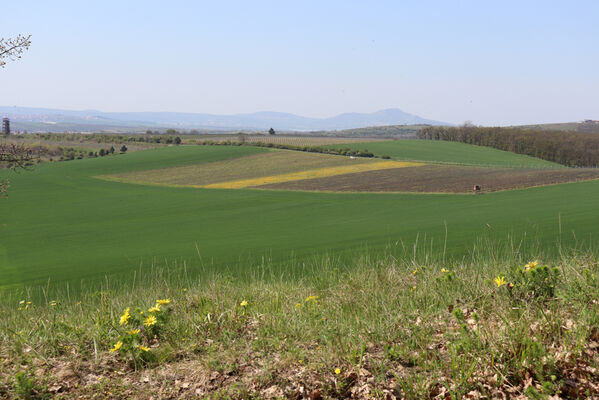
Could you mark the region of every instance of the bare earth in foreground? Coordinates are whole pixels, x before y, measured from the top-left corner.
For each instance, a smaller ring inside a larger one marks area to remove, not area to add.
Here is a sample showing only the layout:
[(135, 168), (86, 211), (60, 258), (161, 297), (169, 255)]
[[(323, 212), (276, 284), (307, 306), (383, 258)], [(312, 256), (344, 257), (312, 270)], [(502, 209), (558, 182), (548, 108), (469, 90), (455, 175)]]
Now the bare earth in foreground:
[(483, 192), (490, 192), (513, 189), (594, 179), (599, 179), (599, 169), (549, 169), (545, 170), (533, 169), (519, 170), (507, 168), (489, 168), (450, 166), (429, 165), (427, 166), (398, 168), (355, 173), (312, 179), (308, 179), (256, 186), (257, 188), (320, 191), (382, 192), (422, 192), (465, 193), (472, 192), (474, 185), (480, 185)]

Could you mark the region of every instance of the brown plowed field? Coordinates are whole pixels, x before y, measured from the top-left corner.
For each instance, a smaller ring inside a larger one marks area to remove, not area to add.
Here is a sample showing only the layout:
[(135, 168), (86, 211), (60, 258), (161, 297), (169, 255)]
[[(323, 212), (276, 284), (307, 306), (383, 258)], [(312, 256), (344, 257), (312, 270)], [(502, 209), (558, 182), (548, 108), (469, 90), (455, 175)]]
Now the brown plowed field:
[(524, 188), (535, 186), (562, 183), (599, 178), (599, 169), (532, 169), (520, 170), (508, 168), (489, 168), (450, 166), (430, 165), (426, 166), (399, 168), (353, 173), (321, 178), (293, 181), (257, 186), (257, 188), (318, 191), (384, 192), (441, 192), (464, 193), (472, 192), (474, 184), (482, 187), (482, 192), (490, 192), (502, 190)]

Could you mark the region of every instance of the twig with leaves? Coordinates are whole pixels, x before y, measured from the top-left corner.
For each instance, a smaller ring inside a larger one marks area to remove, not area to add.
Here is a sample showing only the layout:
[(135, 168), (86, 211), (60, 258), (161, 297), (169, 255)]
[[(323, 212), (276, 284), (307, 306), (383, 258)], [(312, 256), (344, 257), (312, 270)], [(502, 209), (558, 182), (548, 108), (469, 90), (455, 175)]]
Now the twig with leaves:
[(17, 37), (13, 38), (0, 38), (0, 67), (4, 67), (6, 63), (5, 59), (13, 61), (20, 59), (23, 52), (28, 49), (31, 43), (30, 39), (31, 35), (26, 36), (22, 35), (18, 35)]

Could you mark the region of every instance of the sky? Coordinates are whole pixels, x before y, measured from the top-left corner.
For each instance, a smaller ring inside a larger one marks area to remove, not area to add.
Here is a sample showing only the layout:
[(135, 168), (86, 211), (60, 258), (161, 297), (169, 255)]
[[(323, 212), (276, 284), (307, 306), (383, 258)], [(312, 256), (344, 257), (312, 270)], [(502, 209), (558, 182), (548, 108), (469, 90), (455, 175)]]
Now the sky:
[(345, 112), (370, 112), (395, 107), (425, 118), (454, 123), (468, 121), (484, 125), (510, 125), (599, 119), (599, 0), (525, 1), (396, 0), (392, 1), (284, 1), (194, 1), (114, 0), (93, 1), (1, 0), (0, 38), (31, 33), (32, 45), (20, 61), (8, 63), (0, 72), (0, 105), (119, 111), (170, 111), (227, 114), (273, 111), (287, 112), (312, 117), (329, 117)]

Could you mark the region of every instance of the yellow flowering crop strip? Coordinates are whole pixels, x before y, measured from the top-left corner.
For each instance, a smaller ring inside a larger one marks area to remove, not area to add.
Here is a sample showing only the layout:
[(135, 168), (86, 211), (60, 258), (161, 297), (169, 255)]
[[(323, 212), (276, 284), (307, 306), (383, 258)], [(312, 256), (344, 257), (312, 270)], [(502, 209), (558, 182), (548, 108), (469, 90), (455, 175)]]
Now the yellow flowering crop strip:
[(204, 188), (237, 189), (276, 183), (307, 179), (311, 179), (360, 172), (388, 169), (421, 166), (426, 164), (412, 162), (390, 161), (380, 161), (382, 162), (367, 163), (361, 164), (322, 168), (285, 174), (261, 177), (257, 178), (230, 181), (211, 184), (200, 186)]

